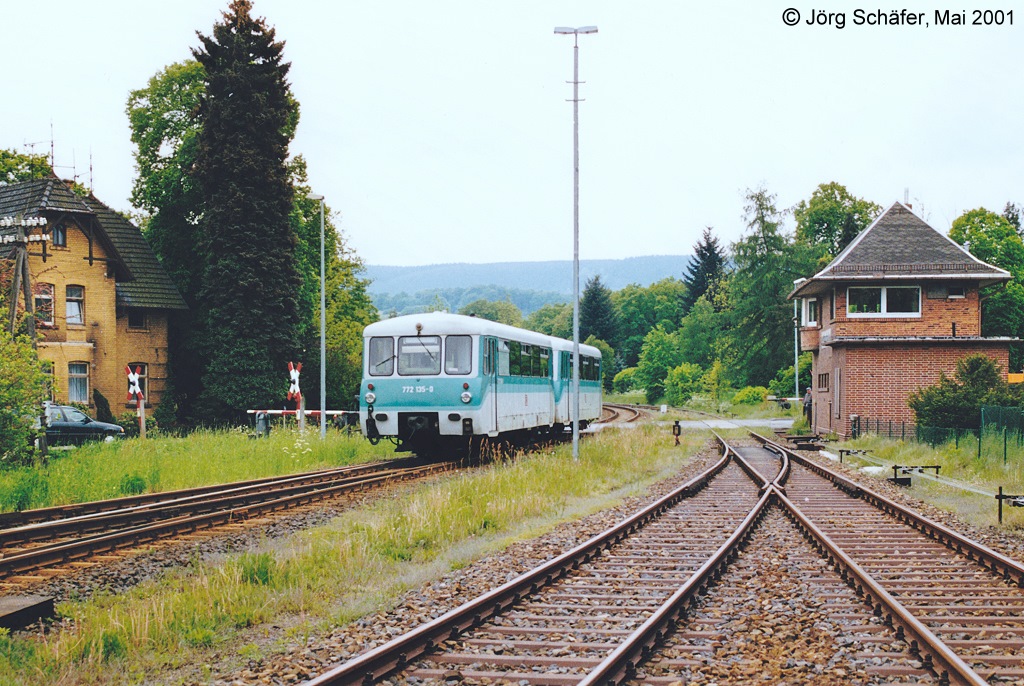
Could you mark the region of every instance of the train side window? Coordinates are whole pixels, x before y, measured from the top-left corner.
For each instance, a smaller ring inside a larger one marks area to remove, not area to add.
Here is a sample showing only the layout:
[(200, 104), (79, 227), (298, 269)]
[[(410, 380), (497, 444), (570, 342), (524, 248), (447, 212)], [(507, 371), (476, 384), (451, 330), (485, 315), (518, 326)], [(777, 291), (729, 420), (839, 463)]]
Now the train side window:
[(550, 349), (545, 348), (540, 350), (540, 363), (541, 377), (550, 378), (550, 357), (551, 353)]
[(520, 376), (522, 372), (522, 359), (521, 352), (522, 348), (520, 343), (513, 341), (509, 341), (507, 345), (509, 349), (509, 374), (512, 376)]
[(537, 346), (533, 346), (531, 349), (531, 360), (532, 376), (537, 377), (543, 376), (541, 364), (541, 349)]
[(446, 336), (445, 345), (445, 374), (462, 375), (469, 374), (471, 370), (472, 348), (472, 340), (470, 336), (458, 335)]
[(369, 355), (367, 364), (368, 372), (371, 376), (391, 376), (394, 370), (394, 339), (390, 337), (371, 337), (369, 344)]
[(499, 341), (498, 362), (498, 375), (506, 377), (510, 375), (510, 360), (509, 341)]
[(398, 371), (399, 375), (436, 375), (440, 373), (441, 365), (441, 339), (437, 336), (407, 336), (399, 338)]
[(490, 375), (493, 371), (492, 344), (493, 339), (485, 338), (483, 340), (482, 359), (482, 373), (485, 375)]

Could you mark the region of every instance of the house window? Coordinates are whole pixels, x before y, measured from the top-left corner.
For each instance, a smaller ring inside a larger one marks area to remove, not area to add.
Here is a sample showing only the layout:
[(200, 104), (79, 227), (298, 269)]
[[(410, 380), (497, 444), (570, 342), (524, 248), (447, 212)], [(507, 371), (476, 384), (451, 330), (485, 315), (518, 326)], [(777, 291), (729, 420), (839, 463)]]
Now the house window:
[(921, 287), (889, 287), (849, 287), (847, 294), (847, 314), (851, 317), (920, 317), (921, 305)]
[(89, 400), (89, 364), (86, 362), (73, 362), (68, 364), (68, 401), (88, 404)]
[[(149, 399), (148, 386), (148, 366), (146, 363), (138, 362), (131, 362), (128, 365), (132, 372), (139, 374), (139, 386), (145, 399)], [(131, 400), (135, 400), (135, 396), (132, 396)], [(128, 386), (130, 389), (130, 381)]]
[(52, 228), (51, 241), (51, 245), (55, 247), (67, 247), (67, 230), (65, 224), (61, 223), (56, 225)]
[(53, 303), (54, 285), (47, 283), (37, 283), (34, 288), (34, 307), (37, 324), (47, 326), (54, 326), (54, 310)]
[(66, 323), (69, 325), (84, 325), (84, 294), (85, 288), (82, 286), (70, 285), (66, 287)]
[(818, 299), (803, 299), (803, 326), (815, 326), (818, 322)]
[(127, 315), (129, 329), (147, 329), (146, 311), (141, 308), (128, 308)]
[(948, 290), (948, 299), (964, 299), (966, 296), (966, 290), (964, 286), (950, 286)]
[(829, 391), (829, 373), (819, 373), (817, 376), (817, 390), (822, 391)]

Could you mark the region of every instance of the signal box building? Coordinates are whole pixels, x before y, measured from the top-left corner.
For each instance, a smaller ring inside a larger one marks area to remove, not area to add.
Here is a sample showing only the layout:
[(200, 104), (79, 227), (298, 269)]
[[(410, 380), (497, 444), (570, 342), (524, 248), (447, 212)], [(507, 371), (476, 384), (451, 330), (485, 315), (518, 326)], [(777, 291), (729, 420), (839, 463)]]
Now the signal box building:
[[(94, 391), (98, 390), (109, 402), (115, 416), (136, 405), (126, 402), (126, 365), (139, 368), (147, 406), (158, 405), (166, 385), (168, 321), (171, 311), (187, 309), (185, 303), (137, 226), (92, 196), (82, 197), (74, 193), (65, 182), (53, 177), (0, 186), (0, 217), (46, 218), (45, 226), (25, 227), (25, 233), (48, 236), (48, 240), (28, 242), (28, 260), (40, 359), (51, 362), (55, 402), (78, 402), (94, 407)], [(0, 237), (12, 234), (18, 229), (0, 226)], [(11, 258), (7, 250), (1, 250), (0, 258)]]
[(1006, 379), (1011, 338), (982, 337), (979, 290), (984, 286), (1009, 280), (1010, 273), (981, 261), (916, 216), (909, 207), (897, 202), (886, 210), (818, 274), (798, 281), (789, 297), (801, 302), (800, 349), (812, 352), (812, 432), (850, 437), (852, 418), (912, 423), (915, 417), (906, 402), (916, 389), (937, 384), (941, 373), (951, 376), (959, 359), (972, 353), (984, 353), (996, 362)]

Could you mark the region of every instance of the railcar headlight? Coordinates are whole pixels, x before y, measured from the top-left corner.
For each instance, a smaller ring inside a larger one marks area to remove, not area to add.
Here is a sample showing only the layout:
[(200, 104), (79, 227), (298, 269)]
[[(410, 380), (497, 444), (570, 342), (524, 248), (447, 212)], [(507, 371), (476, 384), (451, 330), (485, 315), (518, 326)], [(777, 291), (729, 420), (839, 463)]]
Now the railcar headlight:
[(375, 402), (376, 398), (375, 393), (371, 392), (367, 392), (364, 397), (367, 404), (371, 404)]
[(464, 391), (461, 395), (461, 399), (463, 403), (467, 403), (471, 402), (473, 395), (468, 391)]

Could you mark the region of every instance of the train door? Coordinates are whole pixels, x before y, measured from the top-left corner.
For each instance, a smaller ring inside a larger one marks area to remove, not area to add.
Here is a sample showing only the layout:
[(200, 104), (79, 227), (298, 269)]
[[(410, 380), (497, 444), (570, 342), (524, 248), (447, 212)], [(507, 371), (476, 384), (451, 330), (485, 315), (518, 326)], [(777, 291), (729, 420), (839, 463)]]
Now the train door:
[(488, 399), (482, 409), (486, 416), (487, 423), (485, 427), (486, 432), (493, 436), (498, 433), (498, 352), (497, 339), (487, 336), (484, 340), (484, 363), (482, 367), (483, 372), (484, 394)]

